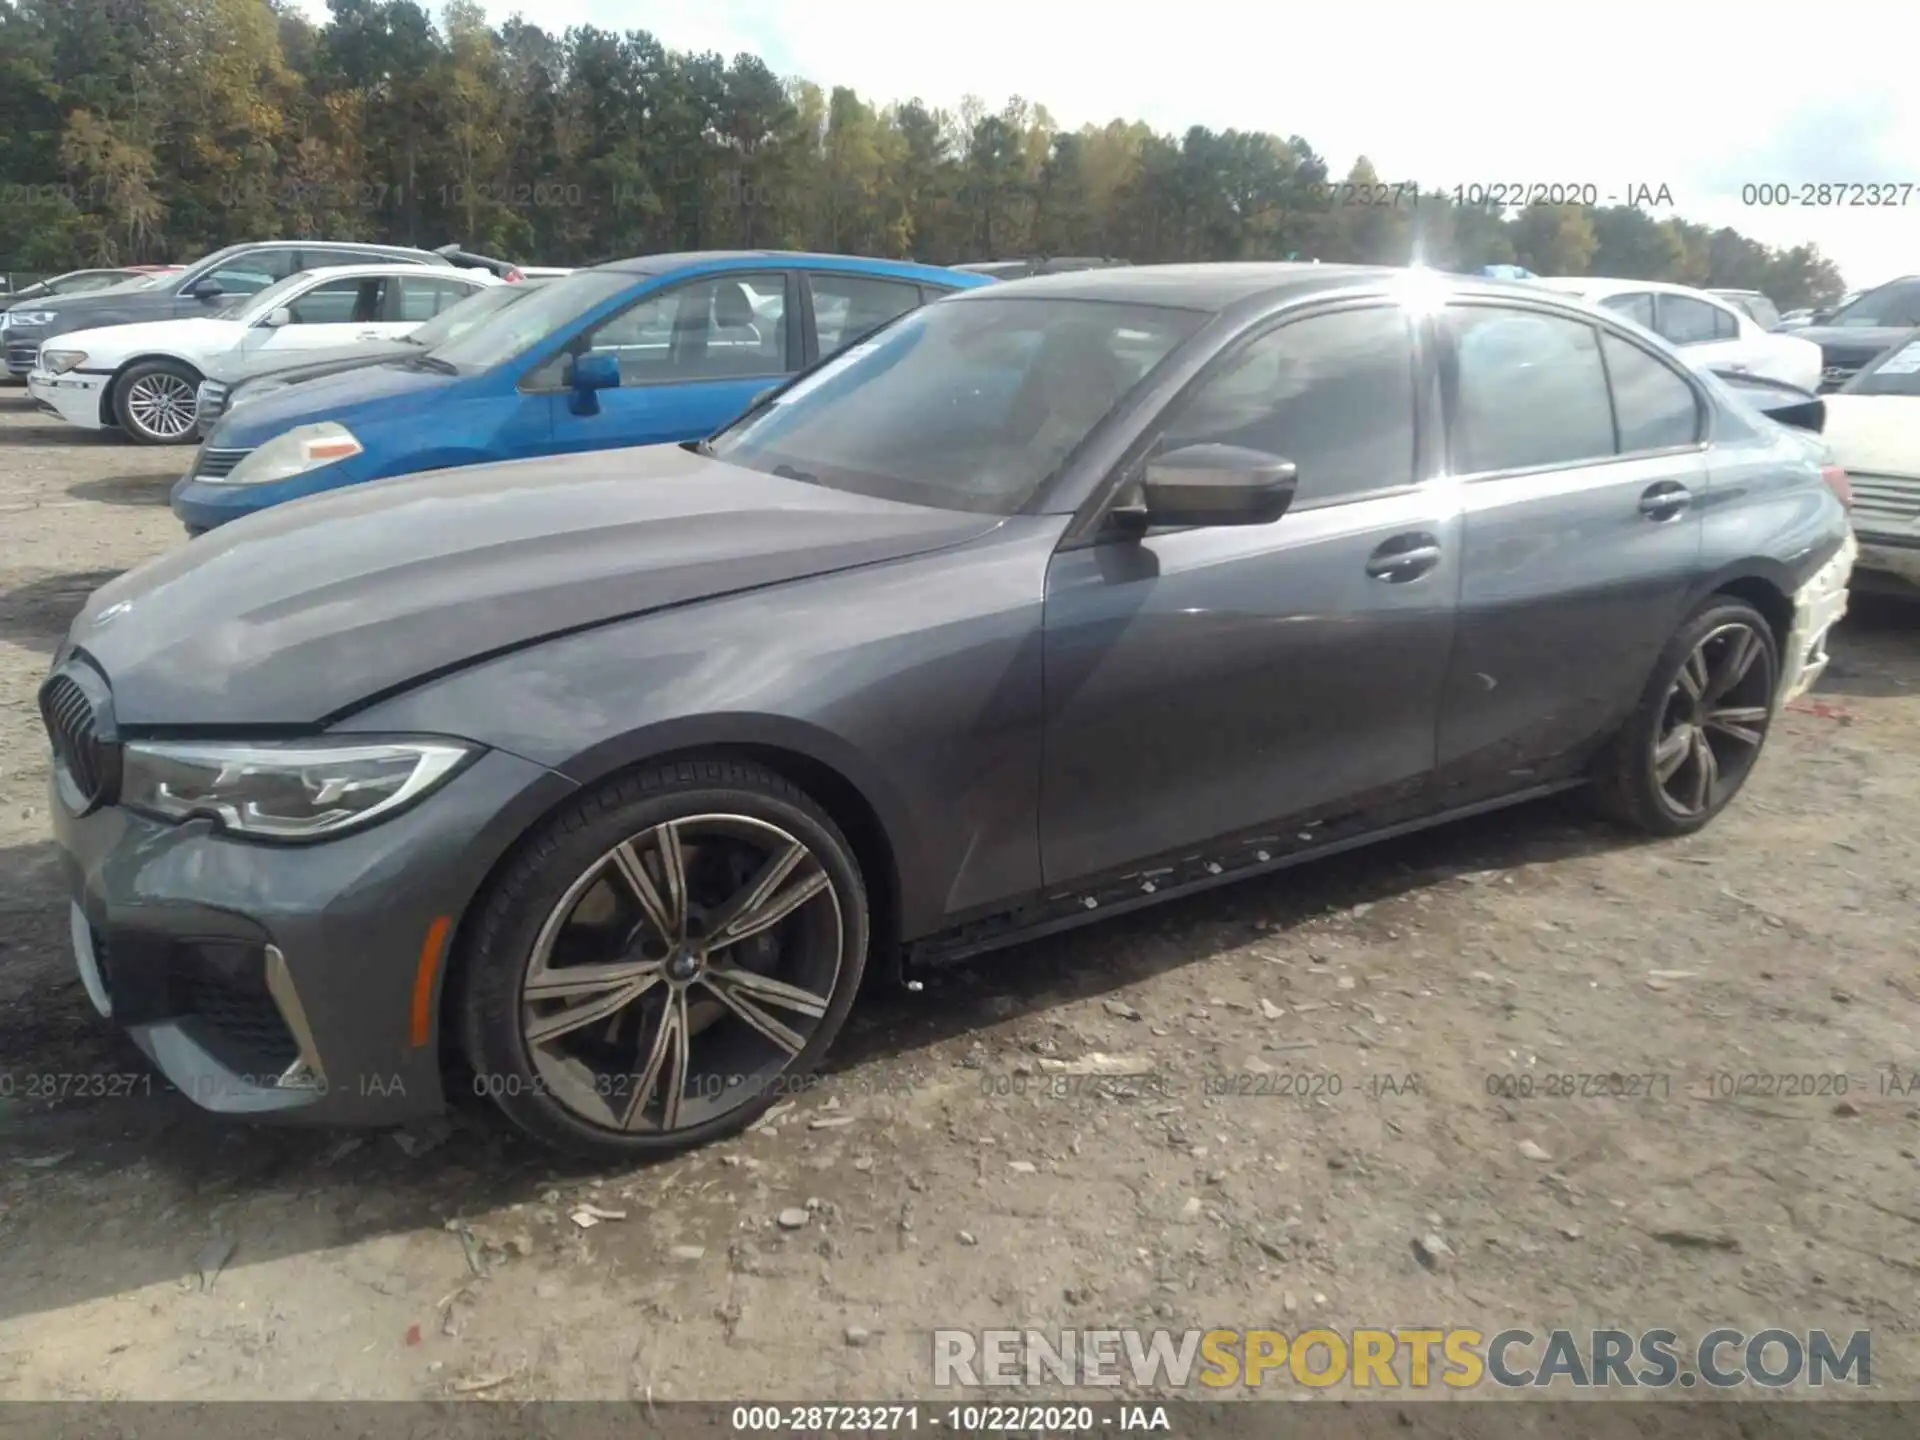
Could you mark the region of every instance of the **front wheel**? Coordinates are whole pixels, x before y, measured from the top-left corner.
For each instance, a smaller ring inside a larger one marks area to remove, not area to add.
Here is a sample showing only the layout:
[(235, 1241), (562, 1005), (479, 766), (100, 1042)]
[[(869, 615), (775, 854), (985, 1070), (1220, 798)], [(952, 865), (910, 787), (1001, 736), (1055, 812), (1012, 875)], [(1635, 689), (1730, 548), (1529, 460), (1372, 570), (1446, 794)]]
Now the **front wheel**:
[(855, 857), (830, 816), (787, 780), (756, 765), (715, 758), (682, 762), (619, 779), (573, 804), (531, 837), (483, 903), (458, 975), (455, 1003), (476, 1088), (534, 1138), (575, 1153), (618, 1158), (671, 1152), (737, 1132), (785, 1094), (798, 1093), (839, 1030), (859, 987), (868, 941), (868, 903)]
[(157, 445), (191, 443), (197, 436), (197, 390), (201, 377), (193, 368), (177, 360), (158, 359), (141, 362), (129, 368), (115, 384), (112, 405), (121, 429), (138, 443)]
[(1779, 670), (1776, 642), (1765, 618), (1750, 605), (1730, 597), (1715, 596), (1681, 627), (1664, 651), (1638, 707), (1602, 757), (1597, 783), (1602, 807), (1613, 819), (1657, 835), (1674, 836), (1696, 832), (1720, 812), (1742, 788), (1760, 754), (1771, 722)]

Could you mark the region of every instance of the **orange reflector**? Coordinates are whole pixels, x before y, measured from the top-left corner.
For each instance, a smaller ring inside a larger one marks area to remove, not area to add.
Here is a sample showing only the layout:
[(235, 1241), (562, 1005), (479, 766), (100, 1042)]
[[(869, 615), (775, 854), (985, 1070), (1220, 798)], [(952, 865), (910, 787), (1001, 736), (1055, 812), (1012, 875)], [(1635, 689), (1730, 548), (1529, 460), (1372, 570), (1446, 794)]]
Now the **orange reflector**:
[(322, 441), (309, 443), (309, 458), (316, 460), (332, 460), (349, 457), (360, 452), (361, 447), (357, 442), (345, 441)]
[(433, 1030), (435, 982), (444, 957), (450, 928), (450, 916), (440, 916), (431, 923), (423, 944), (416, 976), (411, 1013), (410, 1040), (413, 1047), (423, 1047), (431, 1042)]

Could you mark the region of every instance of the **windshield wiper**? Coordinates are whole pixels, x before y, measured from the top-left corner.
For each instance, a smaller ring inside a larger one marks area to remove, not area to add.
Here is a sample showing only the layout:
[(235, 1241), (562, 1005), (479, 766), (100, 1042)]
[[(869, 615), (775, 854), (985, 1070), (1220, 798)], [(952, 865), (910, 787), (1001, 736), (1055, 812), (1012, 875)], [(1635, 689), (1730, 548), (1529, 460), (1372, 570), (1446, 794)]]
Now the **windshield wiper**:
[(785, 462), (774, 467), (770, 473), (776, 477), (812, 484), (819, 484), (817, 475), (801, 471)]
[(459, 368), (453, 364), (429, 353), (407, 358), (405, 363), (409, 366), (427, 368), (437, 372), (452, 375), (460, 374)]

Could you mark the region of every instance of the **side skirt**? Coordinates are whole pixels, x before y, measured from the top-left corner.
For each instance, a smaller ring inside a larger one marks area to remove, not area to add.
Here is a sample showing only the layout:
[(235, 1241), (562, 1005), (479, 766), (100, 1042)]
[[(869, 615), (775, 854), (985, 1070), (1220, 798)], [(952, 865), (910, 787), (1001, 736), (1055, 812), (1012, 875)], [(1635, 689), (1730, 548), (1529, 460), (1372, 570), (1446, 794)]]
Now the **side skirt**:
[(1583, 776), (1551, 782), (1424, 816), (1373, 828), (1312, 821), (1290, 831), (1232, 840), (1122, 873), (1091, 877), (1070, 889), (1037, 896), (1012, 907), (945, 929), (901, 947), (898, 978), (910, 989), (917, 988), (926, 972), (997, 950), (1210, 889), (1415, 832), (1576, 789), (1587, 783)]

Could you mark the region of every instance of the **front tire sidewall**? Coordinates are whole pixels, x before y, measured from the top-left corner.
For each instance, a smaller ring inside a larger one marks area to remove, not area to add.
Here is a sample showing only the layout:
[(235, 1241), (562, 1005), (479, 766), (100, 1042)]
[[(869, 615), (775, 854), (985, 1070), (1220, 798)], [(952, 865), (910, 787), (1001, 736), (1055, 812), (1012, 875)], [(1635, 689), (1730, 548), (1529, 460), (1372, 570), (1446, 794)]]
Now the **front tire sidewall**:
[(702, 1145), (747, 1127), (781, 1097), (781, 1085), (703, 1124), (663, 1135), (656, 1132), (623, 1133), (593, 1124), (545, 1092), (522, 1035), (520, 986), (541, 925), (571, 884), (611, 848), (668, 820), (709, 813), (746, 815), (776, 824), (808, 846), (823, 865), (841, 906), (844, 950), (831, 1002), (804, 1049), (777, 1078), (796, 1092), (830, 1047), (854, 1002), (866, 961), (869, 917), (865, 889), (851, 850), (829, 817), (795, 788), (755, 767), (726, 765), (717, 785), (686, 775), (686, 765), (663, 777), (658, 771), (579, 801), (530, 838), (486, 901), (456, 980), (456, 1002), (467, 1057), (478, 1092), (486, 1094), (516, 1126), (545, 1143), (583, 1156), (612, 1158), (669, 1154)]
[(180, 436), (159, 436), (144, 430), (133, 417), (129, 404), (130, 391), (135, 383), (143, 377), (158, 373), (168, 373), (179, 377), (191, 387), (197, 387), (202, 378), (198, 372), (183, 362), (171, 360), (156, 360), (138, 363), (127, 370), (114, 382), (112, 409), (121, 430), (137, 443), (145, 445), (180, 445), (196, 443), (198, 436), (197, 417)]
[(1687, 659), (1706, 636), (1719, 627), (1733, 623), (1745, 624), (1761, 639), (1769, 677), (1769, 706), (1776, 706), (1780, 682), (1778, 647), (1771, 626), (1758, 611), (1745, 602), (1718, 596), (1700, 608), (1676, 633), (1660, 657), (1638, 709), (1619, 735), (1610, 778), (1603, 783), (1613, 817), (1656, 835), (1677, 836), (1695, 833), (1712, 821), (1743, 791), (1766, 748), (1766, 734), (1740, 782), (1698, 814), (1676, 809), (1656, 775), (1652, 753), (1669, 695)]

